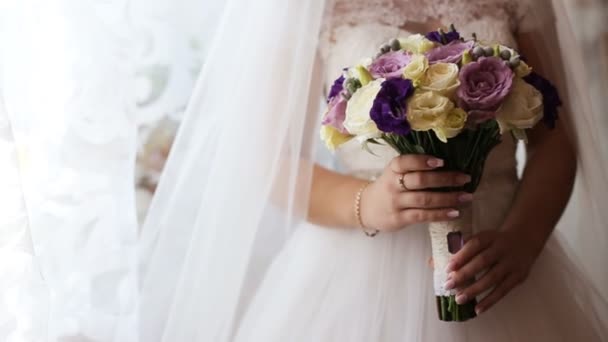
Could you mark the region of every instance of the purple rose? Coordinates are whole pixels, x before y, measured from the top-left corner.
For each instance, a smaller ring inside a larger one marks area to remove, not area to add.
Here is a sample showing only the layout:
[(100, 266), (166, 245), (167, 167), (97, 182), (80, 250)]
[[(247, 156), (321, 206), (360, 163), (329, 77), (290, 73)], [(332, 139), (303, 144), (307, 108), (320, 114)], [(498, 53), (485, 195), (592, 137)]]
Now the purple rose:
[(343, 89), (343, 84), (345, 79), (344, 76), (340, 76), (339, 78), (335, 80), (330, 90), (327, 100), (327, 102), (329, 102), (340, 93)]
[(558, 107), (562, 105), (562, 102), (559, 96), (559, 94), (555, 86), (549, 81), (533, 71), (522, 79), (537, 89), (543, 95), (543, 106), (544, 110), (543, 115), (543, 122), (550, 128), (555, 128), (555, 122), (558, 117)]
[(411, 130), (407, 117), (407, 98), (413, 95), (415, 89), (411, 80), (399, 78), (393, 78), (385, 81), (381, 84), (381, 88), (374, 101), (370, 113), (370, 117), (376, 124), (378, 129), (386, 133), (393, 133), (403, 135), (409, 134)]
[(459, 63), (461, 59), (464, 52), (472, 48), (475, 43), (471, 41), (467, 42), (462, 42), (458, 40), (445, 45), (437, 47), (429, 51), (425, 54), (430, 64), (439, 63), (439, 62), (446, 63)]
[(473, 122), (477, 123), (485, 121), (494, 117), (495, 112), (511, 89), (513, 80), (513, 72), (505, 62), (498, 58), (494, 57), (482, 57), (478, 61), (469, 63), (462, 67), (459, 77), (461, 84), (457, 91), (457, 95), (459, 99), (459, 106), (469, 112), (469, 117)]
[(401, 77), (403, 70), (411, 60), (410, 54), (404, 51), (400, 50), (401, 51), (394, 51), (386, 53), (379, 57), (370, 65), (369, 70), (371, 74), (374, 78), (390, 78)]
[(346, 113), (347, 101), (341, 96), (334, 96), (329, 103), (329, 108), (322, 122), (323, 125), (327, 125), (331, 126), (335, 128), (340, 132), (344, 134), (348, 134), (348, 132), (343, 125), (345, 119)]
[(440, 33), (442, 32), (437, 31), (433, 31), (426, 34), (425, 37), (430, 40), (436, 42), (440, 44), (448, 44), (452, 42), (453, 41), (459, 40), (461, 36), (460, 36), (459, 32), (455, 31), (451, 31)]

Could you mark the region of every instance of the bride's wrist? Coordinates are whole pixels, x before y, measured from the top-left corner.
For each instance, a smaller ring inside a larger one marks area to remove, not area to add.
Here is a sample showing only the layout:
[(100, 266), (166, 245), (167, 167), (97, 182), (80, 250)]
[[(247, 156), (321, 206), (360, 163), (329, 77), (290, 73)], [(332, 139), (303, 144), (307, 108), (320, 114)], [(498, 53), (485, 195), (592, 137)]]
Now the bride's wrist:
[(368, 189), (373, 183), (372, 181), (362, 181), (359, 186), (354, 200), (354, 211), (355, 223), (354, 227), (358, 227), (364, 231), (368, 236), (372, 236), (376, 235), (378, 231), (370, 226), (365, 217), (367, 217), (367, 213), (364, 214), (364, 202), (369, 198), (364, 198)]
[(519, 224), (510, 224), (503, 226), (503, 231), (514, 235), (519, 242), (527, 247), (528, 250), (536, 256), (541, 252), (553, 230), (552, 227), (542, 227), (538, 224), (523, 223)]

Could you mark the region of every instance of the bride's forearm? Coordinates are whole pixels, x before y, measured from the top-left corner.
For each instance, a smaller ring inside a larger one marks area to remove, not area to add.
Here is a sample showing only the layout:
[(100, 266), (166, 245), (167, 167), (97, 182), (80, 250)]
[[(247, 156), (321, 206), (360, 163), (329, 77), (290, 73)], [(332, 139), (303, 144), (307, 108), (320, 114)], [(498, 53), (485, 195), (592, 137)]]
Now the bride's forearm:
[(505, 221), (504, 228), (516, 231), (529, 241), (540, 251), (556, 225), (571, 195), (576, 171), (576, 158), (574, 150), (565, 133), (559, 121), (556, 130), (550, 131), (542, 127), (531, 132), (528, 148), (528, 158), (520, 186), (511, 210)]
[(315, 164), (313, 173), (308, 215), (308, 219), (310, 222), (324, 226), (335, 227), (356, 227), (358, 224), (354, 209), (354, 203), (357, 192), (366, 182), (366, 181), (350, 176), (341, 174), (324, 168)]

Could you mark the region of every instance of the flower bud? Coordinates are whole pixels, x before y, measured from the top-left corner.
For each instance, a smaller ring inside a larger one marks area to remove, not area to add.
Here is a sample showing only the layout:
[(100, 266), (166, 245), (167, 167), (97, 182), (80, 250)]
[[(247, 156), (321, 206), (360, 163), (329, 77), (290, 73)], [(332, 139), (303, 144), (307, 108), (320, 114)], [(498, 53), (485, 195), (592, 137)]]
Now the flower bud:
[(515, 68), (518, 67), (521, 61), (519, 57), (517, 56), (513, 56), (509, 61), (509, 65), (511, 68)]
[(391, 48), (393, 51), (397, 51), (401, 49), (401, 45), (398, 39), (392, 39), (389, 43)]
[(488, 46), (483, 48), (484, 54), (484, 56), (489, 57), (490, 57), (494, 55), (494, 49), (492, 47)]
[(482, 47), (481, 46), (477, 46), (473, 49), (472, 54), (472, 56), (474, 60), (478, 59), (480, 57), (484, 56), (484, 51)]
[(510, 60), (511, 56), (511, 52), (508, 50), (502, 50), (500, 53), (500, 57), (504, 60)]

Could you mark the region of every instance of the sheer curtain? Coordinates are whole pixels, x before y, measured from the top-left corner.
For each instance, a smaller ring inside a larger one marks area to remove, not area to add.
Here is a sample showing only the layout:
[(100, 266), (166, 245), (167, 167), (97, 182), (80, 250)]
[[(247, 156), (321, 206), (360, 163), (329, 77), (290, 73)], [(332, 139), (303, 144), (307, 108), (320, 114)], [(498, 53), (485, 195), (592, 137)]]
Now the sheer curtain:
[(13, 272), (2, 274), (4, 281), (0, 282), (1, 315), (0, 341), (133, 341), (136, 304), (135, 259), (136, 223), (134, 212), (133, 173), (135, 130), (132, 108), (131, 43), (126, 22), (125, 1), (72, 1), (4, 0), (1, 4), (1, 55), (2, 137), (9, 147), (3, 161), (7, 163), (12, 185), (8, 193), (2, 188), (1, 203), (13, 203), (14, 220), (2, 228), (0, 269)]

